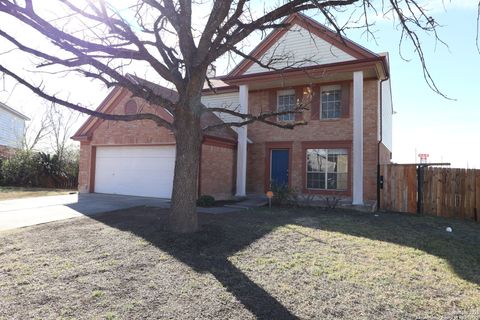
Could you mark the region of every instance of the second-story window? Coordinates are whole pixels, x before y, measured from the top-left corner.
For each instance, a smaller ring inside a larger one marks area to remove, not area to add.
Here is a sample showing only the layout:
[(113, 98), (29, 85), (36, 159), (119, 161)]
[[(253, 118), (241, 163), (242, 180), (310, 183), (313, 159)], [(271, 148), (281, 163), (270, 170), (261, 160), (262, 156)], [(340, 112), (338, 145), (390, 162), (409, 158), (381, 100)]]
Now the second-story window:
[(341, 114), (341, 88), (338, 84), (334, 86), (330, 86), (322, 87), (321, 92), (321, 119), (331, 119), (340, 118)]
[[(278, 91), (277, 96), (277, 110), (278, 112), (287, 111), (291, 111), (295, 109), (296, 102), (295, 95), (295, 91), (293, 90), (281, 90), (283, 91)], [(292, 121), (296, 118), (294, 113), (290, 113), (290, 114), (279, 115), (278, 118), (279, 121)]]

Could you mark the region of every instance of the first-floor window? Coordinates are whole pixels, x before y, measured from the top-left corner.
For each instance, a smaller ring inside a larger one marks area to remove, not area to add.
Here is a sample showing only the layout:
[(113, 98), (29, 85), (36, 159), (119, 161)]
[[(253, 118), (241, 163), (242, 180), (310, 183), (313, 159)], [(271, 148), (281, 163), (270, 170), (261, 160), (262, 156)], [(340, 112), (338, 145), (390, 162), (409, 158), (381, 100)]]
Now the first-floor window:
[(306, 153), (307, 187), (309, 189), (338, 190), (347, 190), (348, 180), (348, 153), (346, 149), (307, 149)]

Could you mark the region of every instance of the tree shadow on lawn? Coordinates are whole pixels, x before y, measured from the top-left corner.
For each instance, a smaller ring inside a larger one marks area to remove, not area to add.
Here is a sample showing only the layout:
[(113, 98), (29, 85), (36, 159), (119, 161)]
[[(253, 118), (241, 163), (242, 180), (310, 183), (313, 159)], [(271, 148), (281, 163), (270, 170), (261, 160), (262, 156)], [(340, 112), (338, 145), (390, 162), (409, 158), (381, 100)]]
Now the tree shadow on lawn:
[[(216, 215), (200, 214), (201, 231), (188, 235), (174, 234), (164, 230), (167, 209), (143, 208), (93, 216), (92, 218), (117, 229), (134, 233), (199, 272), (209, 272), (252, 313), (259, 319), (298, 319), (288, 309), (261, 287), (248, 278), (245, 274), (231, 263), (228, 258), (279, 227), (291, 224), (311, 228), (342, 233), (348, 235), (392, 243), (415, 248), (444, 259), (448, 261), (458, 276), (474, 284), (480, 284), (480, 251), (477, 247), (480, 243), (480, 225), (461, 221), (441, 218), (398, 214), (381, 214), (377, 216), (373, 214), (343, 211), (327, 212), (320, 210), (293, 209), (279, 210), (271, 213), (267, 210), (260, 209), (255, 211)], [(445, 232), (445, 226), (453, 226), (454, 233)]]
[(281, 221), (274, 219), (266, 220), (264, 216), (260, 216), (245, 212), (219, 215), (200, 214), (201, 227), (199, 231), (193, 234), (177, 234), (166, 231), (165, 227), (168, 209), (160, 209), (152, 208), (150, 212), (146, 209), (137, 210), (133, 209), (107, 214), (96, 215), (91, 218), (117, 229), (130, 232), (141, 237), (163, 251), (189, 266), (197, 272), (207, 272), (211, 274), (253, 314), (259, 319), (299, 319), (284, 306), (261, 287), (250, 279), (245, 274), (229, 261), (229, 257), (261, 238), (277, 227)]

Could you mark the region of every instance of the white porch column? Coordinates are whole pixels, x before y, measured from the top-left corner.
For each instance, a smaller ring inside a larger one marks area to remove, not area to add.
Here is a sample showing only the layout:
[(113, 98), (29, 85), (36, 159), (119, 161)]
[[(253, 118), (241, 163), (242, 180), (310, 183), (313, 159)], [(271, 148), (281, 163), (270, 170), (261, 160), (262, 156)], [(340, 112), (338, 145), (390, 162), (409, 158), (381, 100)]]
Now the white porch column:
[[(237, 164), (236, 187), (236, 196), (243, 197), (241, 196), (246, 196), (246, 191), (247, 149), (247, 126), (237, 128), (238, 141), (237, 148)], [(239, 112), (244, 113), (248, 113), (248, 85), (240, 85), (239, 90), (239, 97), (240, 107)]]
[(352, 204), (357, 205), (363, 205), (363, 167), (364, 169), (363, 160), (363, 109), (363, 71), (358, 71), (353, 73), (353, 199)]

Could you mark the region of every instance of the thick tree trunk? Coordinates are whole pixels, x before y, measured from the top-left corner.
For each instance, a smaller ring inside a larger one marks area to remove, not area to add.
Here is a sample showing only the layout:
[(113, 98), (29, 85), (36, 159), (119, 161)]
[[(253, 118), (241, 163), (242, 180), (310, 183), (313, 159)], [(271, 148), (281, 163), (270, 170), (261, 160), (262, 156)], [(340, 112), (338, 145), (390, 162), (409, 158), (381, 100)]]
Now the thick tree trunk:
[(169, 216), (169, 229), (174, 232), (184, 233), (195, 232), (198, 228), (198, 222), (196, 208), (196, 204), (198, 189), (198, 180), (200, 151), (202, 140), (202, 134), (199, 117), (185, 110), (179, 112), (184, 114), (176, 116), (175, 123), (176, 155), (172, 199), (172, 204)]

